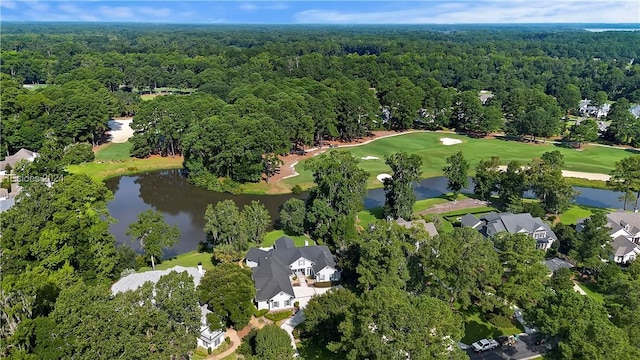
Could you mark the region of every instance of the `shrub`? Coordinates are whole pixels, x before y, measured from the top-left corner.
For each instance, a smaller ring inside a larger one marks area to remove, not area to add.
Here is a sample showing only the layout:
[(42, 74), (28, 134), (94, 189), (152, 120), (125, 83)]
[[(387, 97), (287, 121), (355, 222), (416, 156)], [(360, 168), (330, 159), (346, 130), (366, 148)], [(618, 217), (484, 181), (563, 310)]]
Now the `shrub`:
[(293, 186), (291, 190), (293, 194), (299, 194), (303, 192), (303, 190), (300, 185), (297, 184)]
[(513, 325), (510, 319), (504, 316), (498, 315), (490, 315), (488, 321), (495, 326), (499, 328), (508, 328), (513, 327)]
[(301, 308), (300, 307), (300, 305), (298, 301), (294, 302), (294, 307), (297, 309)]
[(228, 337), (225, 337), (225, 342), (226, 344), (230, 344), (231, 342), (231, 341), (230, 337), (226, 336)]
[(287, 311), (283, 311), (275, 313), (268, 313), (264, 315), (264, 317), (271, 321), (276, 322), (283, 320), (290, 317), (292, 315), (292, 311), (290, 310), (285, 310)]
[(332, 286), (332, 285), (331, 281), (326, 281), (324, 282), (316, 282), (314, 283), (314, 287), (321, 288), (328, 288)]
[(257, 318), (261, 317), (268, 313), (268, 309), (257, 310), (257, 308), (254, 312), (254, 316)]

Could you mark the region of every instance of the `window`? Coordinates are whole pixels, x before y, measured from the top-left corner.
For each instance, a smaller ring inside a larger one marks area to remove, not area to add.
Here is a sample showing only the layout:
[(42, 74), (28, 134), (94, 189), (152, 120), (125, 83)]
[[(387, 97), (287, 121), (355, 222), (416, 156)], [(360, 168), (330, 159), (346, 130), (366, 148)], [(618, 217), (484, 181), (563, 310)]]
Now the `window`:
[(289, 299), (290, 300), (285, 300), (284, 306), (287, 307), (291, 306), (291, 300)]
[(214, 346), (218, 346), (220, 343), (221, 342), (220, 338), (217, 338), (214, 343)]
[(300, 266), (304, 266), (304, 262), (305, 263), (304, 259), (300, 259), (298, 262), (299, 267)]
[(325, 277), (324, 274), (320, 274), (318, 278), (319, 281), (324, 281)]
[(273, 301), (272, 304), (272, 308), (278, 308), (279, 306), (279, 302), (277, 301)]

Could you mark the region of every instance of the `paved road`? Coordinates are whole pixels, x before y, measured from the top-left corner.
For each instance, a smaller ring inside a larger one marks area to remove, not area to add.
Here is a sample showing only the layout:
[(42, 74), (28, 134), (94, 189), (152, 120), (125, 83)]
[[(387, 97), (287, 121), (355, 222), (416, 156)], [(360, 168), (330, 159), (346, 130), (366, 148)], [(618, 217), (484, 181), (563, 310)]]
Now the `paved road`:
[(467, 352), (471, 360), (520, 360), (534, 358), (542, 354), (546, 350), (544, 346), (535, 345), (535, 337), (533, 336), (521, 335), (516, 343), (514, 347), (508, 347), (505, 349), (499, 348), (495, 350), (489, 350), (479, 354), (474, 352), (471, 348), (467, 349)]

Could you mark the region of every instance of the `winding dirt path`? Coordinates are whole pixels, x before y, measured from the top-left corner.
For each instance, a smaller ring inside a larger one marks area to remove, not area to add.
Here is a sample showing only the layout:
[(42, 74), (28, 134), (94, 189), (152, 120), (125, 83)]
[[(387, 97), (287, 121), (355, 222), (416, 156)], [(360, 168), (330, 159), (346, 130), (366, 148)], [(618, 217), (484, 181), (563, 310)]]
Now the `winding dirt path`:
[(207, 360), (217, 360), (222, 359), (231, 354), (234, 353), (239, 346), (241, 342), (241, 340), (236, 330), (232, 329), (228, 329), (225, 334), (225, 337), (229, 337), (231, 341), (231, 345), (228, 349), (221, 353), (207, 357)]

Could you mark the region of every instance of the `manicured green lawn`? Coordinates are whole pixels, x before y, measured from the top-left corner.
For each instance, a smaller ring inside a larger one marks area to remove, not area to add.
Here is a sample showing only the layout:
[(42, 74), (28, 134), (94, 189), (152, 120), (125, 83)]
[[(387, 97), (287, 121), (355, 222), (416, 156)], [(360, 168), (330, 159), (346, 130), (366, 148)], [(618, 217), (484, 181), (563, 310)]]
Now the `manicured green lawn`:
[(461, 342), (468, 345), (483, 338), (496, 338), (503, 335), (512, 335), (524, 332), (524, 327), (515, 320), (512, 322), (514, 327), (506, 328), (498, 328), (486, 320), (483, 314), (478, 311), (471, 311), (462, 314), (465, 316), (465, 334)]
[(578, 285), (581, 289), (587, 293), (587, 295), (601, 304), (604, 304), (604, 297), (601, 293), (597, 292), (597, 289), (595, 285), (596, 284), (590, 283), (579, 282)]
[(99, 161), (107, 161), (122, 160), (126, 160), (130, 158), (130, 151), (133, 146), (129, 141), (124, 143), (112, 143), (106, 144), (101, 147), (96, 151), (95, 155), (95, 159)]
[[(423, 211), (435, 205), (446, 203), (450, 201), (448, 198), (440, 197), (436, 197), (438, 198), (430, 198), (416, 201), (414, 204), (413, 208), (413, 212), (416, 213)], [(462, 195), (460, 195), (458, 199), (462, 199), (467, 198), (466, 196)]]
[[(472, 172), (480, 160), (488, 159), (492, 156), (500, 156), (502, 164), (506, 165), (510, 161), (515, 160), (525, 163), (529, 162), (532, 158), (541, 156), (544, 152), (558, 150), (564, 155), (566, 170), (608, 174), (612, 169), (615, 162), (633, 154), (624, 150), (598, 146), (585, 146), (579, 150), (559, 147), (549, 143), (545, 144), (532, 144), (496, 139), (473, 139), (455, 134), (426, 132), (407, 134), (378, 140), (366, 145), (341, 149), (338, 151), (348, 151), (358, 158), (369, 156), (377, 157), (381, 160), (370, 160), (362, 161), (360, 166), (370, 174), (368, 182), (369, 187), (381, 187), (382, 183), (377, 180), (376, 176), (381, 173), (391, 173), (390, 169), (384, 162), (385, 156), (402, 151), (406, 151), (420, 156), (423, 161), (421, 178), (426, 178), (442, 175), (446, 157), (451, 155), (458, 151), (462, 151), (466, 160), (470, 162)], [(295, 167), (301, 175), (284, 180), (289, 187), (297, 184), (305, 188), (311, 187), (312, 181), (311, 172), (304, 169), (304, 160)], [(463, 143), (449, 146), (442, 145), (439, 139), (444, 137), (459, 139)]]
[(128, 158), (127, 160), (101, 163), (97, 162), (88, 163), (76, 165), (70, 165), (66, 168), (70, 173), (77, 174), (85, 174), (95, 180), (100, 181), (117, 176), (134, 174), (157, 170), (176, 169), (182, 168), (183, 157), (153, 157), (145, 159)]
[(582, 205), (573, 205), (566, 211), (560, 214), (559, 217), (561, 223), (569, 225), (575, 225), (578, 219), (582, 219), (590, 217), (594, 212), (608, 212), (608, 209), (598, 208)]
[(315, 245), (314, 241), (305, 236), (295, 236), (287, 235), (281, 230), (273, 230), (265, 235), (263, 243), (262, 242), (261, 247), (268, 247), (273, 245), (277, 239), (283, 236), (287, 236), (293, 239), (296, 247), (304, 246), (305, 239), (309, 241), (309, 245)]
[[(202, 261), (203, 269), (213, 269), (214, 266), (212, 262), (212, 253), (208, 253), (206, 252), (202, 253), (197, 251), (192, 251), (187, 253), (179, 255), (174, 258), (166, 260), (156, 266), (156, 270), (165, 270), (175, 266), (192, 267), (197, 267), (198, 263)], [(140, 272), (152, 270), (151, 267), (144, 267), (139, 270)]]

